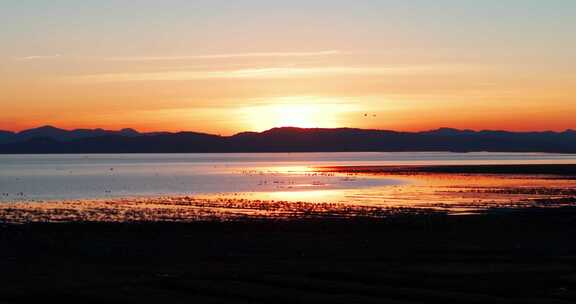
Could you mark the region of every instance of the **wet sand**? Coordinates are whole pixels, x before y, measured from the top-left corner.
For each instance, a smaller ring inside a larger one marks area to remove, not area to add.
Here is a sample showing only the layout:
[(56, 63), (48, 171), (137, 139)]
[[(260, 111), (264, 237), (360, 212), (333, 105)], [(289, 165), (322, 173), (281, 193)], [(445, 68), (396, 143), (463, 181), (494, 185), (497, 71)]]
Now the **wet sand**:
[(22, 225), (4, 225), (0, 230), (1, 256), (0, 303), (17, 303), (43, 301), (98, 303), (105, 301), (121, 302), (152, 301), (219, 303), (426, 303), (442, 301), (450, 303), (573, 303), (576, 297), (576, 208), (566, 207), (558, 209), (528, 209), (521, 211), (462, 216), (426, 215), (389, 217), (382, 220), (316, 220), (171, 223), (37, 223)]
[[(363, 209), (353, 217), (333, 216), (348, 208), (334, 205), (302, 205), (309, 217), (281, 203), (277, 208), (297, 216), (246, 216), (243, 212), (238, 218), (201, 217), (187, 222), (167, 220), (97, 221), (79, 217), (60, 223), (47, 221), (7, 221), (0, 225), (0, 303), (19, 303), (35, 301), (118, 302), (154, 301), (216, 303), (435, 303), (574, 303), (576, 296), (576, 210), (572, 190), (544, 186), (549, 192), (533, 194), (534, 189), (529, 187), (521, 195), (530, 195), (532, 201), (541, 200), (540, 204), (496, 206), (471, 215), (453, 215), (441, 210), (395, 209), (403, 212), (384, 212), (385, 208), (374, 209), (372, 214)], [(455, 171), (442, 174), (502, 175), (500, 168), (474, 173), (461, 169)], [(555, 174), (545, 170), (546, 179), (555, 185), (554, 175), (563, 183), (570, 174)], [(376, 171), (369, 172), (348, 168), (348, 174), (390, 174)], [(465, 196), (481, 196), (486, 192), (468, 192)], [(241, 209), (256, 205), (245, 201)], [(517, 195), (520, 190), (505, 188)], [(560, 197), (557, 191), (566, 191)]]

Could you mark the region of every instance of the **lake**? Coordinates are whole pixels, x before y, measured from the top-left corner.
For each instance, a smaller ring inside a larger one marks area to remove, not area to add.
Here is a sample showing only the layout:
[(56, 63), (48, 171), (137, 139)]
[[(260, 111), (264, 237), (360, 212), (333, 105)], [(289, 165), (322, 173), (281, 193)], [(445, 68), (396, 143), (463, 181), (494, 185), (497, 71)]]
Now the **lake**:
[(107, 198), (146, 196), (191, 195), (231, 195), (283, 200), (344, 200), (364, 189), (369, 190), (406, 184), (405, 179), (371, 176), (358, 176), (347, 178), (340, 175), (318, 173), (313, 168), (320, 166), (395, 165), (478, 164), (576, 164), (576, 155), (532, 153), (484, 153), (413, 152), (387, 153), (257, 153), (235, 154), (116, 154), (64, 155), (0, 155), (0, 202)]

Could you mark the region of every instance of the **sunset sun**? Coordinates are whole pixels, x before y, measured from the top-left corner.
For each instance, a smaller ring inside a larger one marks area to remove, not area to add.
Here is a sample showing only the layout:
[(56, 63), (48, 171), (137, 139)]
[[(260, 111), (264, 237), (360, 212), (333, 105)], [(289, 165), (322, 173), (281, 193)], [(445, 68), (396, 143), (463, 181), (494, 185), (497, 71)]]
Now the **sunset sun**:
[(269, 101), (265, 104), (248, 107), (243, 110), (246, 121), (253, 131), (261, 131), (276, 127), (322, 128), (331, 128), (340, 127), (342, 118), (348, 112), (354, 111), (354, 107), (350, 104), (346, 103), (341, 100), (328, 98), (291, 96), (278, 98)]

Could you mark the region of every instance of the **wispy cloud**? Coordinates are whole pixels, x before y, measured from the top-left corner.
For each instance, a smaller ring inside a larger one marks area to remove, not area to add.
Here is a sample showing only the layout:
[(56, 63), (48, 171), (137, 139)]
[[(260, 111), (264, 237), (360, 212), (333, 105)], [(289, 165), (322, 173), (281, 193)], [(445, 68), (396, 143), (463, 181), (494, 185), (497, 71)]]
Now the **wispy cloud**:
[(364, 76), (407, 75), (429, 73), (458, 72), (466, 68), (461, 66), (414, 65), (407, 65), (405, 66), (385, 66), (381, 67), (353, 66), (348, 67), (344, 66), (314, 67), (286, 67), (254, 68), (230, 70), (210, 71), (195, 70), (187, 71), (171, 71), (140, 73), (120, 73), (98, 74), (71, 77), (76, 80), (91, 82), (116, 82), (139, 81), (178, 81), (212, 79), (276, 79), (341, 76)]
[(22, 61), (41, 60), (51, 59), (55, 59), (61, 57), (61, 55), (57, 54), (53, 54), (55, 55), (34, 55), (30, 56), (20, 57), (15, 58), (15, 60)]
[(166, 61), (189, 60), (216, 59), (244, 58), (261, 57), (302, 57), (325, 56), (344, 54), (342, 51), (336, 50), (323, 50), (325, 51), (303, 52), (262, 52), (242, 53), (220, 54), (193, 55), (183, 56), (142, 56), (120, 57), (115, 57), (105, 58), (109, 61)]

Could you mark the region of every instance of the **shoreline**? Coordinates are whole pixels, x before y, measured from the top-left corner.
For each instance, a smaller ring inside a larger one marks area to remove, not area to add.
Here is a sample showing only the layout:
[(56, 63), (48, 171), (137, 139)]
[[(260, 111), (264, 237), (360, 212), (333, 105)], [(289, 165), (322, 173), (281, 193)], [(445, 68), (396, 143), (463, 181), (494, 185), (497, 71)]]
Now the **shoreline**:
[[(555, 175), (560, 179), (543, 179), (539, 188), (521, 187), (501, 168), (485, 167), (475, 174), (460, 168), (445, 173), (437, 180), (439, 168), (391, 167), (340, 167), (341, 174), (408, 174), (432, 183), (465, 185), (462, 189), (428, 187), (425, 192), (416, 192), (424, 201), (439, 190), (442, 204), (487, 196), (490, 207), (479, 213), (456, 216), (441, 210), (351, 207), (344, 205), (233, 200), (211, 201), (192, 198), (164, 198), (155, 205), (150, 202), (127, 202), (122, 208), (109, 201), (96, 206), (86, 202), (92, 208), (75, 214), (75, 203), (63, 203), (56, 209), (46, 208), (48, 213), (60, 210), (61, 221), (37, 221), (14, 223), (0, 223), (0, 303), (22, 303), (35, 301), (120, 302), (162, 301), (173, 303), (195, 301), (202, 303), (437, 303), (573, 303), (576, 299), (576, 242), (572, 241), (576, 232), (576, 200), (569, 175)], [(223, 202), (231, 208), (249, 209), (253, 211), (284, 212), (291, 217), (249, 216), (232, 212), (228, 221), (209, 212), (192, 221), (190, 216), (200, 214), (181, 211), (222, 207)], [(509, 204), (493, 205), (491, 197), (531, 197), (527, 205)], [(186, 221), (177, 221), (164, 214), (164, 220), (139, 218), (137, 210), (152, 215), (162, 214), (162, 210), (175, 211)], [(123, 220), (95, 221), (105, 214), (121, 216)], [(520, 180), (523, 184), (531, 182), (529, 174)], [(16, 216), (15, 210), (5, 210), (4, 215)], [(357, 216), (338, 216), (351, 212), (357, 212)], [(512, 184), (501, 186), (503, 179)]]

